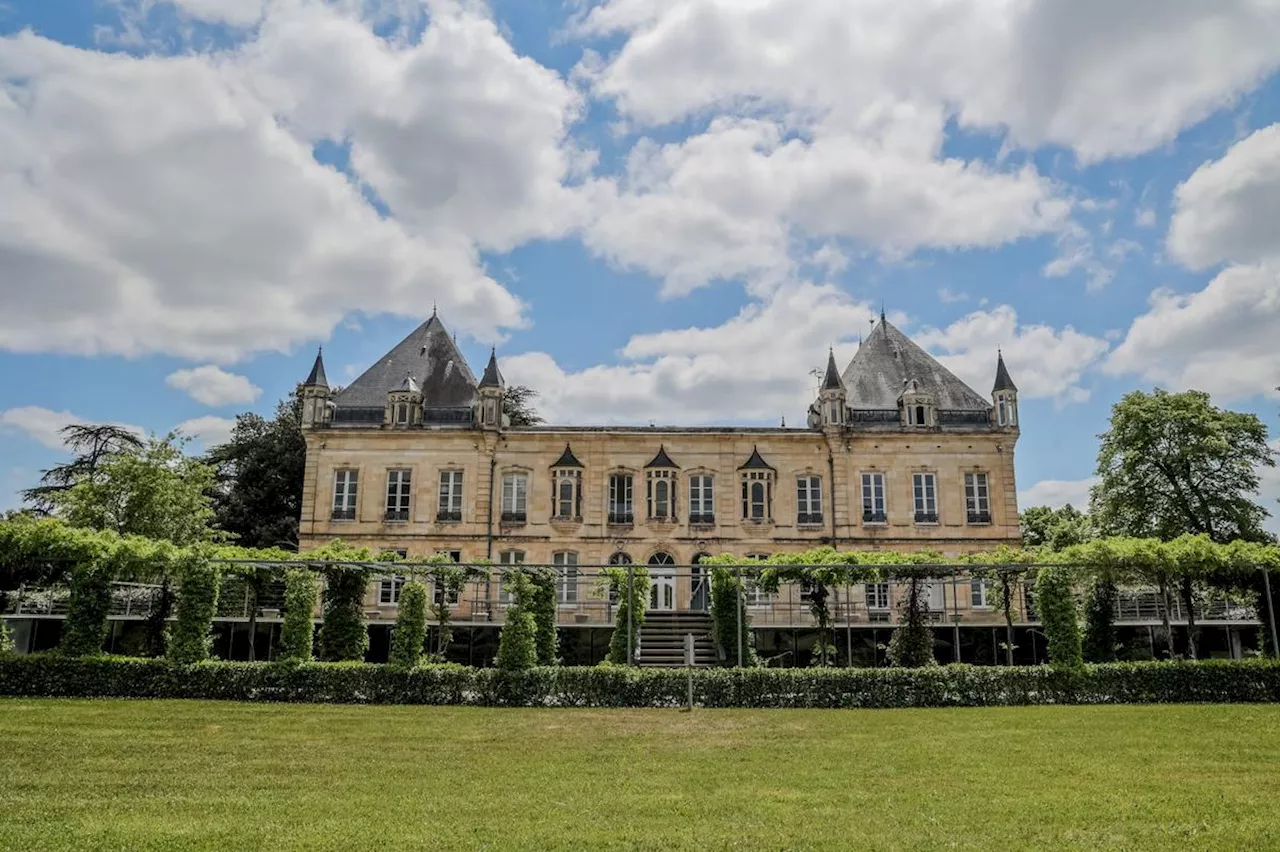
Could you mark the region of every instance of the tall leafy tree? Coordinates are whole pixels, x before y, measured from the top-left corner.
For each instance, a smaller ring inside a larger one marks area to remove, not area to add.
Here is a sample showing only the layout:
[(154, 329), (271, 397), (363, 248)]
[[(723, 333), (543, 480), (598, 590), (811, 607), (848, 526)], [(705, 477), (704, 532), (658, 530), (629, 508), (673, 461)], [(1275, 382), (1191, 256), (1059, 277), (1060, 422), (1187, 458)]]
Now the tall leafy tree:
[(45, 496), (53, 512), (73, 526), (137, 535), (184, 545), (219, 538), (211, 525), (214, 515), (209, 494), (214, 481), (214, 470), (199, 460), (183, 453), (187, 440), (174, 432), (162, 437), (152, 436), (139, 447), (130, 445), (99, 460), (92, 474), (80, 480), (68, 489), (49, 492)]
[(251, 412), (238, 415), (228, 442), (211, 448), (205, 460), (217, 471), (217, 485), (213, 492), (213, 505), (217, 526), (233, 536), (238, 544), (248, 547), (296, 547), (302, 498), (306, 448), (301, 425), (301, 402), (295, 392), (279, 402), (273, 417), (268, 419)]
[(1094, 522), (1105, 534), (1172, 539), (1184, 533), (1206, 534), (1215, 542), (1225, 543), (1238, 538), (1260, 542), (1268, 537), (1261, 526), (1270, 513), (1254, 500), (1260, 485), (1259, 468), (1276, 466), (1273, 454), (1267, 443), (1267, 428), (1256, 415), (1216, 408), (1204, 391), (1171, 393), (1158, 389), (1149, 394), (1137, 390), (1124, 396), (1112, 409), (1110, 428), (1101, 437), (1097, 471), (1099, 481), (1091, 493), (1091, 514)]
[(515, 385), (506, 388), (503, 397), (503, 412), (509, 419), (510, 425), (514, 427), (525, 426), (533, 426), (543, 423), (544, 419), (539, 415), (534, 407), (534, 401), (538, 395), (537, 391), (522, 385)]
[(42, 472), (40, 484), (22, 492), (23, 499), (38, 513), (46, 514), (52, 512), (57, 497), (64, 494), (81, 482), (94, 481), (102, 464), (122, 453), (141, 451), (144, 446), (144, 440), (128, 428), (110, 424), (77, 424), (68, 424), (60, 430), (64, 445), (72, 454), (71, 460)]
[[(1101, 435), (1097, 472), (1099, 480), (1091, 492), (1091, 516), (1103, 534), (1172, 540), (1183, 534), (1200, 534), (1219, 544), (1235, 540), (1266, 541), (1270, 537), (1261, 526), (1270, 513), (1255, 500), (1260, 484), (1259, 469), (1275, 466), (1274, 454), (1267, 442), (1267, 429), (1258, 416), (1214, 407), (1208, 394), (1200, 391), (1172, 393), (1157, 389), (1150, 394), (1138, 391), (1127, 394), (1113, 407), (1108, 431)], [(1158, 580), (1167, 615), (1170, 580), (1175, 581), (1188, 617), (1187, 654), (1196, 657), (1195, 588), (1196, 579), (1216, 580), (1202, 571), (1185, 570), (1173, 578), (1160, 571)], [(1166, 637), (1172, 653), (1172, 636)]]

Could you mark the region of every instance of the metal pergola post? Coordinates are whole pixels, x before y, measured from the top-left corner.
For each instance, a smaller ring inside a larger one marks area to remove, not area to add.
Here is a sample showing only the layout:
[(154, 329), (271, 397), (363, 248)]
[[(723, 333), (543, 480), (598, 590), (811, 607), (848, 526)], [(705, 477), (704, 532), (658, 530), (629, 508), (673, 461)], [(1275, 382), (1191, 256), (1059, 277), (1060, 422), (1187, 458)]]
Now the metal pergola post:
[(1272, 647), (1272, 656), (1276, 657), (1280, 657), (1280, 642), (1277, 641), (1277, 628), (1268, 569), (1264, 568), (1262, 570), (1263, 575), (1268, 621)]
[(634, 594), (634, 568), (629, 565), (627, 569), (627, 611), (628, 615), (627, 626), (627, 665), (634, 665), (634, 620), (633, 613), (635, 601)]
[(745, 615), (745, 602), (741, 568), (739, 565), (736, 569), (737, 575), (737, 615), (735, 619), (737, 626), (737, 664), (740, 669), (744, 666), (744, 626), (742, 622)]

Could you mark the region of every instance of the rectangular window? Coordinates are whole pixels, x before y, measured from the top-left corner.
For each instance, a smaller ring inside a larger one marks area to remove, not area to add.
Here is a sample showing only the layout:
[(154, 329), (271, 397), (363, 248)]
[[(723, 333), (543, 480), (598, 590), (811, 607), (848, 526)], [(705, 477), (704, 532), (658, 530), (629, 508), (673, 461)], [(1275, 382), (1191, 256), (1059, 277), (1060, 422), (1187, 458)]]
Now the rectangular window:
[(916, 523), (938, 523), (938, 516), (935, 473), (915, 473), (913, 477), (913, 492)]
[(355, 520), (358, 491), (358, 469), (340, 469), (335, 471), (335, 482), (332, 515), (332, 520)]
[(385, 515), (385, 520), (403, 522), (410, 519), (411, 480), (411, 470), (398, 469), (387, 471), (387, 485)]
[(971, 608), (989, 608), (988, 593), (991, 583), (987, 580), (972, 580), (970, 584), (971, 586)]
[(987, 473), (965, 473), (965, 494), (967, 521), (971, 524), (989, 524), (991, 520), (988, 480)]
[(772, 480), (769, 473), (762, 471), (751, 471), (743, 476), (742, 483), (742, 511), (744, 520), (764, 522), (771, 518), (771, 500)]
[(689, 479), (690, 496), (689, 521), (693, 524), (714, 524), (713, 477), (709, 475), (692, 475)]
[(866, 473), (861, 476), (863, 524), (882, 524), (887, 522), (885, 495), (885, 478), (883, 473)]
[(875, 610), (880, 611), (889, 609), (889, 583), (869, 583), (865, 585), (866, 597), (866, 605), (869, 610)]
[[(525, 560), (525, 552), (520, 550), (507, 550), (505, 551), (500, 551), (498, 562), (500, 566), (511, 566), (523, 564)], [(506, 589), (500, 579), (498, 586), (498, 599), (500, 604), (506, 605), (512, 603), (512, 596)]]
[(772, 600), (772, 595), (765, 592), (760, 588), (758, 580), (754, 578), (743, 577), (743, 594), (745, 604), (750, 607), (755, 607), (768, 606)]
[(629, 474), (610, 474), (609, 479), (609, 489), (608, 522), (614, 524), (629, 524), (634, 522), (633, 489), (633, 477)]
[(501, 521), (508, 523), (524, 523), (527, 518), (527, 501), (528, 479), (527, 474), (517, 473), (503, 475), (502, 486), (502, 496)]
[(394, 606), (398, 605), (401, 590), (405, 581), (405, 577), (384, 577), (379, 579), (378, 592), (378, 604), (385, 606)]
[(821, 492), (821, 476), (799, 476), (797, 480), (797, 524), (819, 524), (823, 523)]
[(564, 604), (576, 603), (578, 598), (578, 555), (573, 552), (558, 552), (553, 555), (553, 562), (560, 576), (557, 585), (559, 603)]
[(440, 471), (437, 518), (438, 521), (461, 521), (462, 517), (463, 485), (463, 472), (454, 470)]
[(554, 517), (561, 519), (576, 519), (581, 517), (579, 508), (581, 475), (578, 470), (561, 470), (554, 473), (553, 486), (553, 495)]
[(675, 516), (675, 481), (674, 474), (668, 470), (650, 470), (647, 475), (647, 498), (648, 518), (656, 520), (672, 520)]

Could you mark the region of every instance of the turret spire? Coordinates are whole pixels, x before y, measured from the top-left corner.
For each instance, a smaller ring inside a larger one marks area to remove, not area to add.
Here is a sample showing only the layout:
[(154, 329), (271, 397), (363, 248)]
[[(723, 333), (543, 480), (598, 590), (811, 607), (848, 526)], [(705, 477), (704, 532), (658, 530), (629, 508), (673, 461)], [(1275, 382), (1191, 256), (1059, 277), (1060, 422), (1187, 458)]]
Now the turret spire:
[(1011, 378), (1003, 359), (1002, 353), (998, 348), (998, 356), (995, 382), (993, 388), (993, 393), (1000, 391), (1017, 391), (1016, 386)]
[(327, 381), (322, 356), (322, 347), (318, 347), (317, 355), (310, 373), (304, 383), (304, 385), (317, 387), (328, 388)]

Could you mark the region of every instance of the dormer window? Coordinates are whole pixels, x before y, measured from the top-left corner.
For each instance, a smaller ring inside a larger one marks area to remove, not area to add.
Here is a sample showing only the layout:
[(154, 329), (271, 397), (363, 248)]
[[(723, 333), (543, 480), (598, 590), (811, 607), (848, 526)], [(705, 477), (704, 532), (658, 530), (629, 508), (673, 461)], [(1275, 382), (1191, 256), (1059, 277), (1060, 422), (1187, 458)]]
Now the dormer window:
[(676, 518), (675, 470), (667, 469), (646, 470), (648, 515), (651, 520), (670, 521)]
[(552, 516), (554, 520), (562, 520), (581, 521), (582, 474), (583, 467), (567, 443), (565, 450), (552, 466)]
[(936, 418), (933, 397), (921, 389), (918, 382), (913, 379), (904, 383), (904, 389), (899, 398), (899, 404), (902, 415), (902, 423), (906, 426), (920, 428), (934, 426)]

